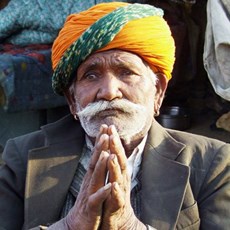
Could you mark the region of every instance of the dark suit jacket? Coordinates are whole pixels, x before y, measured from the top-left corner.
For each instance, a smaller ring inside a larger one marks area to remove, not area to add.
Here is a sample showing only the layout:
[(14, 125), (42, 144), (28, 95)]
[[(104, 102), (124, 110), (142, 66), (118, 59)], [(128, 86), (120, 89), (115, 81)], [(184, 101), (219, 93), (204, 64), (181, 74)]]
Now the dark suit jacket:
[[(141, 221), (160, 230), (175, 229), (202, 229), (207, 230), (230, 229), (230, 171), (229, 167), (230, 157), (230, 145), (223, 142), (199, 136), (173, 130), (166, 130), (157, 123), (153, 122), (144, 151), (142, 166), (142, 208)], [(35, 226), (44, 225), (57, 221), (64, 202), (81, 154), (85, 135), (78, 122), (74, 121), (70, 115), (60, 121), (43, 127), (37, 132), (9, 140), (2, 157), (6, 163), (0, 170), (0, 229), (14, 230), (34, 228), (39, 229)]]

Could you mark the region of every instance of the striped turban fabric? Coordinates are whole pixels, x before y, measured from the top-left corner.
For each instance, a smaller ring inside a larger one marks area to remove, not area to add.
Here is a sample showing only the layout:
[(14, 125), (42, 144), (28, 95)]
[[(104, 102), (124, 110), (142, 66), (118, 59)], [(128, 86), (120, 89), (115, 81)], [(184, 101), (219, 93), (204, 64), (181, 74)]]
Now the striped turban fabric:
[(146, 4), (130, 4), (122, 2), (111, 2), (109, 3), (102, 3), (94, 6), (85, 11), (75, 14), (69, 15), (62, 29), (54, 42), (52, 49), (52, 60), (54, 72), (52, 78), (52, 87), (56, 93), (62, 95), (72, 82), (76, 76), (76, 72), (80, 64), (89, 56), (93, 53), (103, 51), (114, 49), (122, 50), (134, 53), (138, 55), (145, 60), (154, 72), (162, 73), (170, 80), (175, 58), (175, 45), (168, 25), (163, 18), (163, 10)]

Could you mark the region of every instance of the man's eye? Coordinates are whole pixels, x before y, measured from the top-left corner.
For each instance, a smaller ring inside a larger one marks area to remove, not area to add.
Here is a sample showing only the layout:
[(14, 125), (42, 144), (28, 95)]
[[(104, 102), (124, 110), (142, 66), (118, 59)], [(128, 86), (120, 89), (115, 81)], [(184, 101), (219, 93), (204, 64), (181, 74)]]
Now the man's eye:
[(134, 74), (131, 70), (125, 69), (123, 70), (121, 70), (121, 76), (126, 77), (124, 76), (129, 76)]
[(95, 74), (85, 74), (82, 79), (87, 80), (94, 80), (98, 78), (99, 77)]

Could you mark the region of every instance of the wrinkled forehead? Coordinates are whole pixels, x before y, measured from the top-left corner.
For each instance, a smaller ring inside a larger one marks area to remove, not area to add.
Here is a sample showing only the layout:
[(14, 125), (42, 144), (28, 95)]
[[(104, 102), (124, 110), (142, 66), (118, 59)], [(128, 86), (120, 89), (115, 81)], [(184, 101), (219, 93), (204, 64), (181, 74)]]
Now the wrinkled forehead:
[(113, 49), (113, 50), (104, 51), (95, 53), (90, 55), (84, 62), (82, 62), (78, 69), (78, 70), (87, 67), (85, 66), (89, 66), (96, 67), (107, 63), (108, 64), (120, 67), (124, 66), (137, 67), (140, 65), (145, 65), (146, 67), (149, 66), (147, 62), (146, 62), (139, 56), (138, 55), (128, 51), (125, 51), (117, 49)]

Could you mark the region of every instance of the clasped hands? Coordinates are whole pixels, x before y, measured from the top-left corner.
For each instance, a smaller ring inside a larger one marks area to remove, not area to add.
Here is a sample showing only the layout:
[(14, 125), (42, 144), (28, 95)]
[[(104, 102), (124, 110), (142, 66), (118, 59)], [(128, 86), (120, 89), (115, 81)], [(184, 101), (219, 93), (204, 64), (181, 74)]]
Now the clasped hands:
[[(65, 219), (66, 226), (71, 230), (75, 230), (79, 229), (84, 230), (92, 230), (96, 229), (105, 230), (121, 230), (146, 229), (145, 225), (139, 221), (135, 215), (130, 202), (130, 189), (131, 183), (127, 168), (127, 158), (119, 136), (115, 127), (112, 125), (108, 127), (107, 125), (101, 125), (99, 133), (96, 138), (95, 145), (88, 170), (85, 176), (78, 196), (75, 204), (68, 214)], [(107, 172), (109, 172), (108, 184), (105, 184), (105, 182)]]

